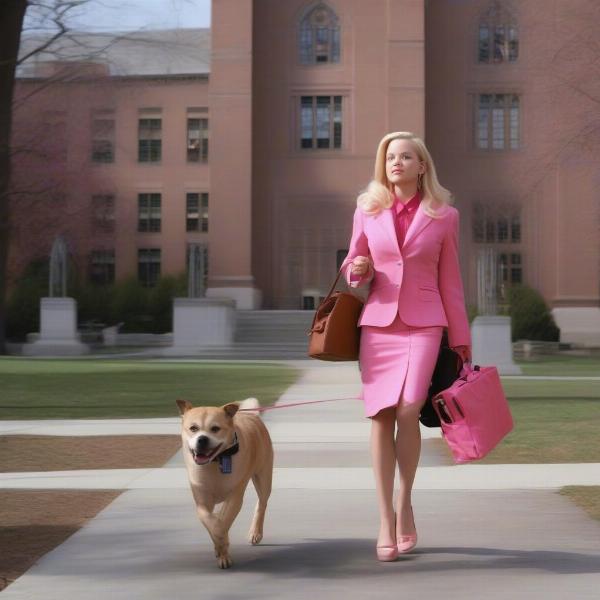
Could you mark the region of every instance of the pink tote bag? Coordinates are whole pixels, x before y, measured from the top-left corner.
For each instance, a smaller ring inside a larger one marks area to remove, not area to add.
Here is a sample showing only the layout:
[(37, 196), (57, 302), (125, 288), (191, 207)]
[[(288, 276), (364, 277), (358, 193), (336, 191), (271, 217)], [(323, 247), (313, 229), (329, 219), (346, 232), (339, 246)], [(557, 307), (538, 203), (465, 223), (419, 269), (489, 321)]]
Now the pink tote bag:
[(466, 363), (461, 371), (460, 376), (450, 387), (437, 394), (431, 402), (440, 419), (442, 434), (448, 445), (456, 463), (463, 463), (483, 458), (513, 429), (513, 421), (507, 400), (504, 394), (497, 369), (493, 366), (479, 367)]

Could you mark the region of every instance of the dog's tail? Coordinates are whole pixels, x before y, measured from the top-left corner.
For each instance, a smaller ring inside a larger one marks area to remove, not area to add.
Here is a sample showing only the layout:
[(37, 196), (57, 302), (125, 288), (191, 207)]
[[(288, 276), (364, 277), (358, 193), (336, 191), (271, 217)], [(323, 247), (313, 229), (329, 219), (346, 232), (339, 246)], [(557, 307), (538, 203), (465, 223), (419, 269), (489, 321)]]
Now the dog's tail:
[(251, 397), (240, 402), (239, 405), (241, 409), (246, 409), (246, 412), (260, 416), (260, 410), (251, 410), (260, 408), (260, 404), (257, 398)]

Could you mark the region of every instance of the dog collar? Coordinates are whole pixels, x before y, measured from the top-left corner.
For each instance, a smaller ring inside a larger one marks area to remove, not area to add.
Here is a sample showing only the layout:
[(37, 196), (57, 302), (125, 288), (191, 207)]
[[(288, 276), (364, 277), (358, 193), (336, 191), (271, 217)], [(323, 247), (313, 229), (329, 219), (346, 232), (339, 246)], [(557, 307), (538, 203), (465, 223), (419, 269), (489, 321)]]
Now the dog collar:
[(226, 474), (230, 474), (232, 471), (232, 463), (231, 456), (235, 454), (239, 451), (239, 444), (237, 436), (237, 432), (234, 432), (234, 441), (233, 445), (223, 451), (213, 458), (211, 462), (218, 459), (219, 463), (219, 468), (222, 473)]

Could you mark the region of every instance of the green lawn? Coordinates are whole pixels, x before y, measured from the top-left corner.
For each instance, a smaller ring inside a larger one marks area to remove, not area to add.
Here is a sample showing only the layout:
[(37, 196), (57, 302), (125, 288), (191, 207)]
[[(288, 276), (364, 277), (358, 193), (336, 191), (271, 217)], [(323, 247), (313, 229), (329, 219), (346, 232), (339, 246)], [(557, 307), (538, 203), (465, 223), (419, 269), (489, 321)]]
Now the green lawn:
[(177, 416), (176, 398), (184, 398), (196, 405), (219, 405), (253, 396), (258, 398), (262, 405), (271, 404), (296, 380), (299, 371), (274, 363), (174, 363), (145, 360), (37, 360), (3, 357), (0, 361), (0, 419), (105, 418), (121, 418)]
[(511, 409), (515, 423), (514, 429), (505, 439), (482, 463), (550, 463), (573, 462), (600, 462), (600, 381), (549, 381), (504, 379), (503, 384)]
[(573, 375), (580, 376), (600, 376), (600, 355), (594, 356), (574, 356), (562, 354), (545, 357), (543, 359), (534, 361), (519, 361), (518, 363), (521, 367), (524, 375), (542, 375), (565, 376)]
[[(503, 379), (503, 386), (509, 401), (515, 424), (514, 429), (497, 448), (477, 464), (600, 462), (600, 381), (521, 380), (517, 379)], [(525, 375), (582, 376), (600, 376), (600, 357), (551, 357), (535, 363), (520, 363)], [(580, 506), (594, 519), (600, 520), (600, 486), (566, 486), (559, 491)]]
[(600, 399), (600, 380), (596, 381), (592, 380), (553, 380), (509, 379), (503, 378), (502, 383), (506, 394), (508, 398), (531, 399), (543, 399), (547, 398), (554, 399)]
[(566, 486), (560, 490), (560, 493), (568, 497), (585, 510), (593, 518), (600, 521), (600, 486)]

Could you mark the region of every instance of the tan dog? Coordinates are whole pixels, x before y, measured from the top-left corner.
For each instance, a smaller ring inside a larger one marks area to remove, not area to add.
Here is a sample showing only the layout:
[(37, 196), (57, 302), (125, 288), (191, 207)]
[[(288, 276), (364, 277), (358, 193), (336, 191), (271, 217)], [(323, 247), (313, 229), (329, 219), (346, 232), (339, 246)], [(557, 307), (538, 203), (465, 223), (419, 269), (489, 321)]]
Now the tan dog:
[[(219, 568), (229, 568), (232, 563), (229, 553), (229, 529), (241, 509), (244, 493), (251, 478), (258, 496), (258, 500), (249, 534), (249, 542), (256, 545), (262, 540), (264, 518), (268, 499), (271, 494), (273, 466), (273, 448), (269, 433), (259, 416), (246, 412), (236, 414), (241, 407), (254, 408), (258, 406), (257, 399), (246, 399), (242, 404), (231, 403), (221, 407), (193, 407), (188, 401), (177, 400), (182, 419), (182, 447), (190, 483), (199, 518), (208, 531), (214, 544)], [(213, 514), (214, 505), (223, 502), (218, 514)]]

